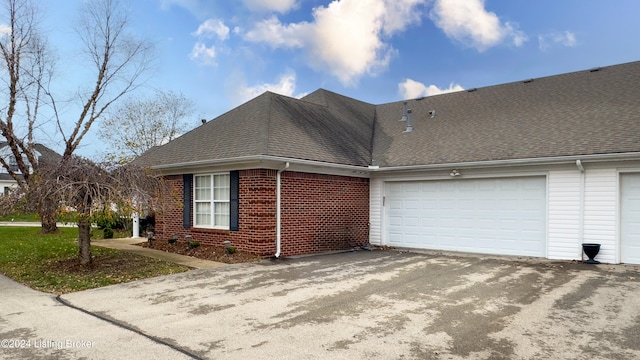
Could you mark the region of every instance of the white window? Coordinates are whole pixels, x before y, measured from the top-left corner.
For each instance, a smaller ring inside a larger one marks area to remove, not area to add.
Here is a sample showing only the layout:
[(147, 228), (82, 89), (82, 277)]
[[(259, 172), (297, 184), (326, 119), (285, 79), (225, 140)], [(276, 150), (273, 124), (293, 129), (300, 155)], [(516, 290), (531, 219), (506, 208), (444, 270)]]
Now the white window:
[(224, 174), (194, 175), (194, 212), (195, 218), (194, 227), (229, 229), (230, 209), (229, 205), (230, 191), (230, 178), (228, 173)]
[(19, 170), (17, 160), (15, 156), (14, 155), (10, 155), (9, 158), (9, 165), (10, 169), (14, 172), (16, 172)]

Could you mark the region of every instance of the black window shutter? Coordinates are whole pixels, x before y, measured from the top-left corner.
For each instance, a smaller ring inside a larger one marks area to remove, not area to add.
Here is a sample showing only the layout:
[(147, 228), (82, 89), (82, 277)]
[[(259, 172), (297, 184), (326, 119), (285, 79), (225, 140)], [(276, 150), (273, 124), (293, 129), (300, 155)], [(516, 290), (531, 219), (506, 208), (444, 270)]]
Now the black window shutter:
[(239, 231), (239, 171), (231, 171), (230, 174), (230, 222), (229, 227), (230, 231)]
[(183, 226), (186, 230), (191, 227), (191, 220), (192, 198), (192, 194), (193, 174), (183, 174), (183, 197), (184, 201), (183, 212)]

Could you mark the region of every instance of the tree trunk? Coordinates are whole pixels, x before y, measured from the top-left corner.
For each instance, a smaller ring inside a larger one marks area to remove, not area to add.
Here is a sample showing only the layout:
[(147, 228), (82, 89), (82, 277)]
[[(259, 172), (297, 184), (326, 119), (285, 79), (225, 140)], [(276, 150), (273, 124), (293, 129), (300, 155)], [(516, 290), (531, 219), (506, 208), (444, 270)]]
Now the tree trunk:
[(88, 216), (80, 215), (78, 223), (78, 231), (79, 235), (78, 239), (79, 255), (80, 264), (84, 266), (90, 264), (92, 260), (90, 245), (91, 224)]
[[(41, 232), (44, 234), (50, 234), (58, 232), (56, 221), (56, 213), (59, 207), (59, 201), (55, 197), (50, 194), (45, 194), (37, 199), (37, 204), (36, 211), (40, 217), (41, 223)], [(38, 184), (34, 187), (37, 189), (42, 189), (42, 184)], [(38, 197), (39, 194), (33, 192), (32, 196)]]
[(48, 234), (57, 233), (58, 231), (56, 220), (55, 212), (46, 210), (38, 212), (41, 220), (41, 232), (44, 234)]

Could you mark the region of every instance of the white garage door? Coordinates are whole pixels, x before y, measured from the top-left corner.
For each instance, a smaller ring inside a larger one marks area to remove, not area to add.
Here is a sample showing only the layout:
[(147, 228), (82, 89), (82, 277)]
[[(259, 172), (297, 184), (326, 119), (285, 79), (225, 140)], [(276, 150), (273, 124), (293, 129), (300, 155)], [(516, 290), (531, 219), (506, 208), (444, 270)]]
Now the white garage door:
[(621, 262), (626, 263), (640, 264), (640, 174), (621, 174), (621, 218), (620, 222), (621, 228)]
[(385, 212), (386, 244), (392, 246), (510, 255), (520, 255), (544, 257), (546, 253), (546, 177), (523, 177), (519, 178), (474, 179), (456, 179), (437, 181), (389, 182), (385, 183)]

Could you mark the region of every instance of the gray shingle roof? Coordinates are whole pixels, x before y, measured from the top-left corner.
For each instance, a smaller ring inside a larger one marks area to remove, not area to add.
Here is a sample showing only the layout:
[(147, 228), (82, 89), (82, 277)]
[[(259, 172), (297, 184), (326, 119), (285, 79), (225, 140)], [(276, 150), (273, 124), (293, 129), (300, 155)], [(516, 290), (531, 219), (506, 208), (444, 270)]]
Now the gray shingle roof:
[[(36, 151), (40, 154), (39, 161), (45, 163), (49, 162), (52, 163), (60, 160), (63, 157), (55, 151), (48, 147), (39, 143), (32, 145)], [(0, 149), (8, 145), (8, 142), (4, 141), (0, 141)]]
[[(640, 151), (640, 61), (602, 68), (597, 71), (582, 71), (524, 81), (429, 97), (408, 102), (408, 107), (413, 109), (414, 132), (403, 134), (406, 124), (399, 121), (402, 113), (402, 101), (377, 106), (377, 118), (374, 142), (373, 162), (380, 167), (533, 158), (619, 153)], [(436, 118), (431, 118), (427, 113), (436, 109)]]
[[(266, 155), (359, 166), (377, 165), (381, 167), (455, 163), (466, 162), (636, 152), (640, 152), (640, 61), (601, 68), (597, 71), (583, 71), (481, 88), (474, 91), (465, 91), (409, 100), (408, 107), (412, 109), (413, 132), (405, 133), (406, 123), (398, 121), (402, 114), (402, 101), (379, 105), (369, 104), (321, 89), (301, 99), (295, 99), (267, 92), (165, 145), (152, 149), (136, 160), (136, 164), (147, 166), (168, 165), (247, 156)], [(429, 114), (430, 110), (437, 111), (433, 119)]]
[(152, 166), (260, 155), (266, 155), (350, 165), (367, 166), (371, 161), (371, 137), (375, 111), (375, 106), (323, 90), (319, 90), (302, 99), (295, 99), (267, 92), (176, 139), (162, 146), (151, 149), (133, 162), (140, 165)]

